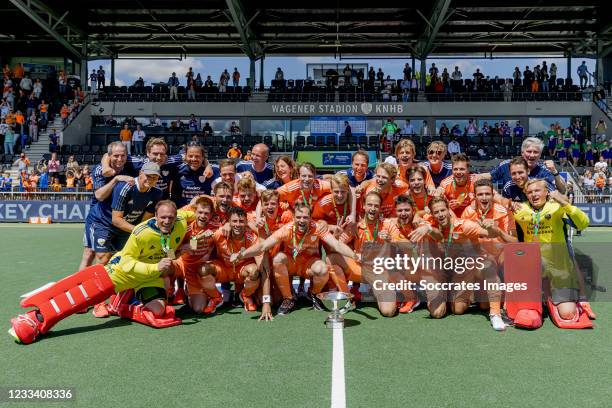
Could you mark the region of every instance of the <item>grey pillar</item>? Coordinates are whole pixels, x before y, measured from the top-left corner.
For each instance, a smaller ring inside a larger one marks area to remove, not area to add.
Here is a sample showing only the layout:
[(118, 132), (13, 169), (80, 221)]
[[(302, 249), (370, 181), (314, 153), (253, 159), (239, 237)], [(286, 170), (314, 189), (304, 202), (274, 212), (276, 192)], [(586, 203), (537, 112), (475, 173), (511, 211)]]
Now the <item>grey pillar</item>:
[(411, 60), (412, 75), (415, 75), (415, 59), (414, 55), (412, 55)]
[(423, 91), (425, 90), (426, 86), (426, 57), (422, 57), (421, 60), (420, 69), (421, 77), (420, 79), (421, 83), (421, 87)]
[(82, 46), (82, 50), (81, 52), (84, 58), (80, 61), (81, 66), (80, 69), (81, 84), (81, 88), (85, 91), (87, 90), (88, 69), (87, 62), (87, 46), (86, 39), (84, 39)]
[(110, 86), (115, 86), (115, 59), (113, 58), (111, 58), (110, 75), (111, 75), (110, 80)]
[(603, 85), (603, 54), (602, 56), (603, 50), (603, 45), (602, 41), (598, 40), (597, 43), (597, 49), (596, 68), (595, 85)]
[(264, 91), (265, 84), (264, 79), (264, 61), (265, 57), (262, 55), (260, 59), (260, 72), (259, 87), (260, 91)]
[(256, 74), (255, 69), (255, 60), (254, 58), (250, 58), (250, 74), (249, 79), (250, 83), (247, 85), (250, 86), (252, 90), (254, 90), (255, 84), (255, 78)]
[(571, 52), (568, 52), (567, 57), (567, 74), (566, 78), (568, 78), (568, 79), (572, 77), (572, 61)]

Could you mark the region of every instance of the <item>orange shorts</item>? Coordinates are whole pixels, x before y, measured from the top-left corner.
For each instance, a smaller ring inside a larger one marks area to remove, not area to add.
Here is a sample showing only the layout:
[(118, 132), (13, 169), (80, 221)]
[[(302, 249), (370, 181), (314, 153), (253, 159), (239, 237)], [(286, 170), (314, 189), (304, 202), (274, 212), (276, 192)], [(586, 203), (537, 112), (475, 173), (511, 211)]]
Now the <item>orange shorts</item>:
[(188, 292), (189, 295), (198, 294), (206, 294), (202, 286), (200, 279), (200, 273), (202, 266), (205, 262), (189, 263), (185, 263), (182, 257), (178, 259), (172, 261), (175, 271), (175, 276), (185, 278), (186, 282), (187, 282)]
[(320, 257), (314, 256), (306, 257), (298, 256), (295, 260), (292, 255), (287, 255), (288, 260), (287, 267), (290, 276), (298, 276), (306, 279), (310, 278), (307, 273), (307, 272), (312, 266), (316, 261), (321, 261)]
[(351, 258), (343, 257), (348, 267), (348, 270), (344, 270), (345, 276), (347, 281), (350, 281), (358, 283), (362, 282), (362, 267), (360, 263)]
[(207, 263), (213, 266), (216, 272), (215, 275), (215, 281), (218, 283), (233, 282), (243, 284), (245, 279), (241, 276), (243, 270), (248, 266), (255, 263), (244, 263), (238, 264), (234, 267), (228, 266), (224, 263), (216, 259)]

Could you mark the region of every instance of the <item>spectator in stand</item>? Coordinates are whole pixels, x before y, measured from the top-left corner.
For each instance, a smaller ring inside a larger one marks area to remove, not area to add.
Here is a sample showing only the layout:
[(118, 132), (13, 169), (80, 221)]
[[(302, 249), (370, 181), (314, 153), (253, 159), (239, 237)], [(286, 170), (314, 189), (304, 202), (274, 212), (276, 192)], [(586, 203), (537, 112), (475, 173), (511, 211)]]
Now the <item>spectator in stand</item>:
[(143, 156), (144, 154), (144, 141), (146, 137), (145, 133), (142, 129), (140, 124), (138, 124), (132, 136), (132, 139), (134, 143), (135, 151), (135, 155), (139, 156)]
[(606, 98), (605, 91), (602, 86), (598, 85), (597, 86), (594, 93), (593, 94), (593, 98), (595, 102), (602, 111), (606, 112)]
[(190, 119), (188, 125), (189, 131), (196, 132), (199, 130), (199, 125), (198, 120), (193, 113), (192, 115), (191, 113)]
[(8, 192), (6, 191), (12, 191), (12, 184), (13, 180), (9, 173), (7, 172), (5, 172), (4, 176), (3, 187), (2, 191)]
[(169, 86), (169, 99), (170, 101), (174, 100), (178, 100), (178, 87), (180, 83), (178, 77), (177, 77), (175, 72), (172, 72), (172, 74), (169, 78), (167, 85)]
[(213, 89), (214, 85), (213, 81), (212, 80), (210, 75), (208, 75), (206, 80), (204, 83), (204, 88), (206, 91), (210, 91)]
[(18, 166), (18, 169), (20, 173), (24, 171), (28, 171), (29, 170), (30, 162), (29, 158), (27, 158), (26, 154), (22, 152), (19, 158), (12, 164)]
[(89, 77), (90, 83), (90, 92), (93, 94), (95, 94), (97, 90), (97, 80), (98, 76), (97, 75), (97, 71), (94, 69), (93, 69)]
[(276, 72), (275, 73), (275, 78), (273, 78), (277, 81), (280, 81), (281, 84), (284, 80), (284, 73), (280, 67), (278, 67)]
[(544, 60), (541, 68), (540, 71), (540, 76), (541, 88), (542, 92), (549, 92), (549, 79), (548, 68), (545, 61)]
[(20, 137), (19, 141), (22, 150), (22, 152), (25, 147), (26, 143), (25, 128), (25, 118), (21, 111), (17, 111), (17, 112), (15, 116), (15, 121), (17, 128), (17, 133), (19, 133)]
[(203, 86), (203, 82), (200, 73), (198, 73), (195, 79), (195, 83), (197, 88), (201, 88)]
[(241, 158), (242, 157), (242, 153), (240, 149), (239, 148), (237, 143), (233, 143), (231, 148), (228, 150), (227, 154), (227, 158), (230, 159), (234, 159), (236, 160)]
[(483, 81), (484, 75), (479, 71), (481, 70), (477, 68), (473, 75), (475, 87), (480, 91), (483, 86), (484, 86)]
[(42, 92), (43, 88), (42, 81), (41, 83), (40, 79), (36, 79), (33, 86), (33, 94), (36, 99), (40, 99)]
[(251, 149), (248, 149), (246, 153), (243, 158), (244, 161), (251, 161), (252, 159), (252, 153)]
[(600, 118), (595, 127), (596, 142), (597, 141), (606, 141), (606, 134), (607, 126), (604, 120)]
[(462, 74), (458, 66), (455, 66), (454, 70), (451, 74), (451, 78), (452, 82), (451, 84), (453, 89), (455, 92), (459, 90), (461, 79), (462, 81)]
[(105, 70), (102, 68), (104, 67), (100, 65), (98, 70), (97, 71), (97, 86), (99, 90), (105, 88)]
[(53, 178), (58, 176), (59, 174), (60, 166), (60, 162), (57, 158), (57, 154), (58, 153), (55, 152), (51, 153), (51, 157), (47, 162), (47, 168), (49, 172), (49, 178)]
[(54, 153), (58, 151), (59, 147), (59, 135), (54, 131), (50, 133), (49, 138), (50, 142), (49, 147), (49, 151), (50, 153)]
[(203, 138), (212, 137), (214, 134), (213, 128), (210, 126), (209, 122), (206, 122), (202, 130), (203, 130)]
[(348, 121), (344, 121), (344, 128), (343, 135), (349, 138), (353, 137), (352, 136), (352, 129)]
[(193, 68), (191, 67), (189, 67), (188, 71), (185, 76), (186, 77), (186, 81), (189, 82), (189, 80), (194, 79), (195, 74), (194, 76)]
[(557, 73), (557, 67), (555, 63), (552, 63), (550, 67), (549, 72), (550, 83), (554, 86), (556, 85)]
[(26, 104), (26, 118), (29, 118), (35, 111), (37, 106), (37, 102), (33, 94), (30, 94), (30, 97), (27, 99)]
[(241, 135), (241, 130), (239, 126), (237, 125), (235, 121), (232, 121), (230, 128), (230, 134), (233, 136), (237, 135)]
[(478, 130), (478, 129), (473, 119), (469, 119), (468, 124), (465, 129), (465, 133), (470, 140), (475, 137), (477, 136)]
[(376, 76), (376, 73), (373, 67), (371, 65), (368, 71), (368, 85), (371, 87), (375, 86), (374, 85), (375, 80)]
[(60, 182), (58, 177), (53, 177), (52, 180), (51, 188), (53, 192), (61, 192), (62, 188), (62, 184)]
[(38, 166), (38, 171), (40, 175), (39, 182), (38, 180), (39, 185), (39, 189), (42, 191), (47, 191), (49, 188), (49, 179), (48, 168), (43, 164), (42, 164)]
[(144, 79), (141, 77), (140, 77), (133, 83), (134, 88), (144, 88), (145, 84)]
[(410, 119), (406, 119), (402, 133), (403, 135), (407, 135), (411, 137), (415, 135), (415, 131), (413, 126), (411, 123)]
[(28, 127), (29, 133), (28, 133), (30, 137), (32, 142), (38, 142), (38, 120), (35, 113), (33, 111), (32, 113), (28, 119)]
[(122, 143), (126, 146), (127, 154), (130, 155), (131, 153), (132, 132), (129, 128), (129, 127), (128, 123), (125, 123), (122, 130), (121, 129), (120, 134), (119, 136)]
[(21, 90), (22, 90), (28, 95), (32, 92), (33, 83), (28, 74), (24, 74), (26, 75), (21, 80), (19, 83), (19, 86)]
[(451, 157), (456, 154), (461, 153), (461, 148), (459, 143), (455, 137), (450, 142), (447, 147), (448, 151), (448, 152), (451, 156)]
[(13, 155), (14, 151), (13, 147), (15, 143), (14, 142), (14, 131), (12, 126), (5, 124), (7, 123), (2, 123), (7, 126), (5, 128), (3, 127), (5, 129), (4, 138), (4, 153), (8, 155), (8, 154)]
[(447, 136), (449, 136), (450, 132), (446, 124), (446, 123), (442, 122), (441, 127), (439, 129), (439, 134), (440, 138)]
[(608, 164), (604, 156), (600, 156), (599, 159), (599, 161), (594, 164), (594, 170), (597, 172), (602, 172), (607, 173), (608, 165)]
[(190, 101), (196, 101), (196, 86), (195, 81), (192, 76), (187, 81), (187, 100)]
[(153, 116), (152, 120), (150, 121), (150, 125), (157, 127), (162, 127), (162, 123), (160, 118), (158, 117), (157, 113), (154, 113)]
[(13, 75), (13, 73), (9, 65), (7, 64), (6, 63), (3, 69), (3, 76), (6, 78), (11, 78)]
[(594, 189), (595, 193), (599, 195), (603, 195), (607, 182), (607, 178), (605, 174), (602, 172), (596, 172), (595, 176), (594, 177)]
[(384, 81), (384, 72), (383, 72), (381, 67), (379, 67), (377, 72), (376, 75), (376, 80), (381, 82), (381, 85)]
[(417, 102), (419, 89), (419, 84), (417, 79), (415, 75), (413, 75), (411, 80), (410, 87), (410, 101), (413, 102)]
[(61, 109), (60, 112), (60, 116), (62, 121), (63, 127), (66, 127), (68, 124), (68, 119), (70, 111), (68, 106), (67, 104), (63, 104)]
[(87, 191), (92, 191), (93, 189), (93, 179), (88, 165), (84, 165), (83, 167), (81, 176), (83, 180), (84, 185), (84, 189)]
[(507, 78), (501, 88), (501, 92), (503, 93), (504, 102), (511, 102), (512, 99), (513, 85), (508, 78)]
[(432, 134), (432, 133), (427, 121), (425, 120), (423, 120), (421, 131), (421, 137), (424, 138), (429, 138)]
[(580, 151), (580, 144), (575, 140), (577, 139), (572, 138), (570, 147), (571, 153), (571, 159), (572, 163), (574, 166), (578, 166), (581, 152)]
[(437, 82), (438, 78), (439, 71), (434, 62), (432, 64), (429, 70), (430, 80), (431, 84), (435, 84)]
[(67, 78), (65, 72), (61, 70), (58, 77), (59, 93), (63, 96), (66, 92)]
[(404, 73), (403, 79), (406, 80), (410, 80), (412, 77), (412, 70), (411, 66), (407, 63), (406, 63), (403, 70), (403, 75)]
[(383, 144), (383, 148), (385, 152), (390, 152), (392, 148), (393, 142), (396, 138), (395, 134), (399, 134), (400, 130), (398, 126), (394, 122), (393, 118), (388, 118), (387, 121), (382, 128), (381, 131), (382, 140)]
[(237, 68), (238, 67), (234, 67), (234, 70), (232, 74), (232, 82), (234, 87), (238, 87), (239, 85), (240, 77), (240, 73)]
[(585, 89), (588, 84), (588, 75), (590, 75), (590, 73), (587, 66), (586, 65), (586, 61), (582, 61), (582, 64), (578, 67), (577, 71), (578, 77), (579, 75), (580, 85), (581, 89)]
[(230, 76), (226, 68), (221, 74), (220, 76), (219, 83), (219, 92), (226, 92), (227, 88), (227, 84), (229, 80)]
[(513, 79), (515, 83), (515, 84), (519, 81), (521, 80), (522, 76), (521, 72), (519, 68), (520, 67), (515, 67), (514, 71), (512, 75)]
[(348, 64), (346, 64), (343, 70), (344, 84), (348, 87), (351, 83), (352, 70)]

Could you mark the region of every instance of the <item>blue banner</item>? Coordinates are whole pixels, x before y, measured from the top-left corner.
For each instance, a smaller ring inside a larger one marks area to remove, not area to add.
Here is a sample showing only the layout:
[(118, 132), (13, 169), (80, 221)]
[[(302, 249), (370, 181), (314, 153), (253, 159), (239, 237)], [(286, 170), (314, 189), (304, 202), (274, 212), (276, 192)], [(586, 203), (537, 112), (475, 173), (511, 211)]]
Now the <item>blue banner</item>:
[(84, 222), (89, 211), (90, 201), (71, 201), (59, 200), (37, 201), (6, 201), (0, 201), (0, 222), (28, 222), (31, 217), (50, 217), (53, 222), (76, 222), (74, 223)]
[(612, 226), (612, 204), (601, 204), (587, 203), (585, 204), (575, 204), (578, 208), (585, 212), (588, 217), (590, 221), (589, 226)]

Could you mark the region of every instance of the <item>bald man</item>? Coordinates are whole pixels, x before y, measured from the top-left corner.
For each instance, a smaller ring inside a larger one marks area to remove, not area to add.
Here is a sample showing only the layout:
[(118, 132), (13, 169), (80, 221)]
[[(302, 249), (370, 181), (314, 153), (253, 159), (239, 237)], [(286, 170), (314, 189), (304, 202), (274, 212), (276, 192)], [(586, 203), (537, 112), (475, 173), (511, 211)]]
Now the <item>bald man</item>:
[(267, 162), (269, 155), (269, 149), (267, 145), (261, 143), (255, 145), (252, 149), (252, 161), (240, 161), (236, 167), (238, 173), (248, 172), (252, 173), (257, 183), (263, 184), (268, 180), (272, 179), (274, 174), (274, 169), (273, 165)]

